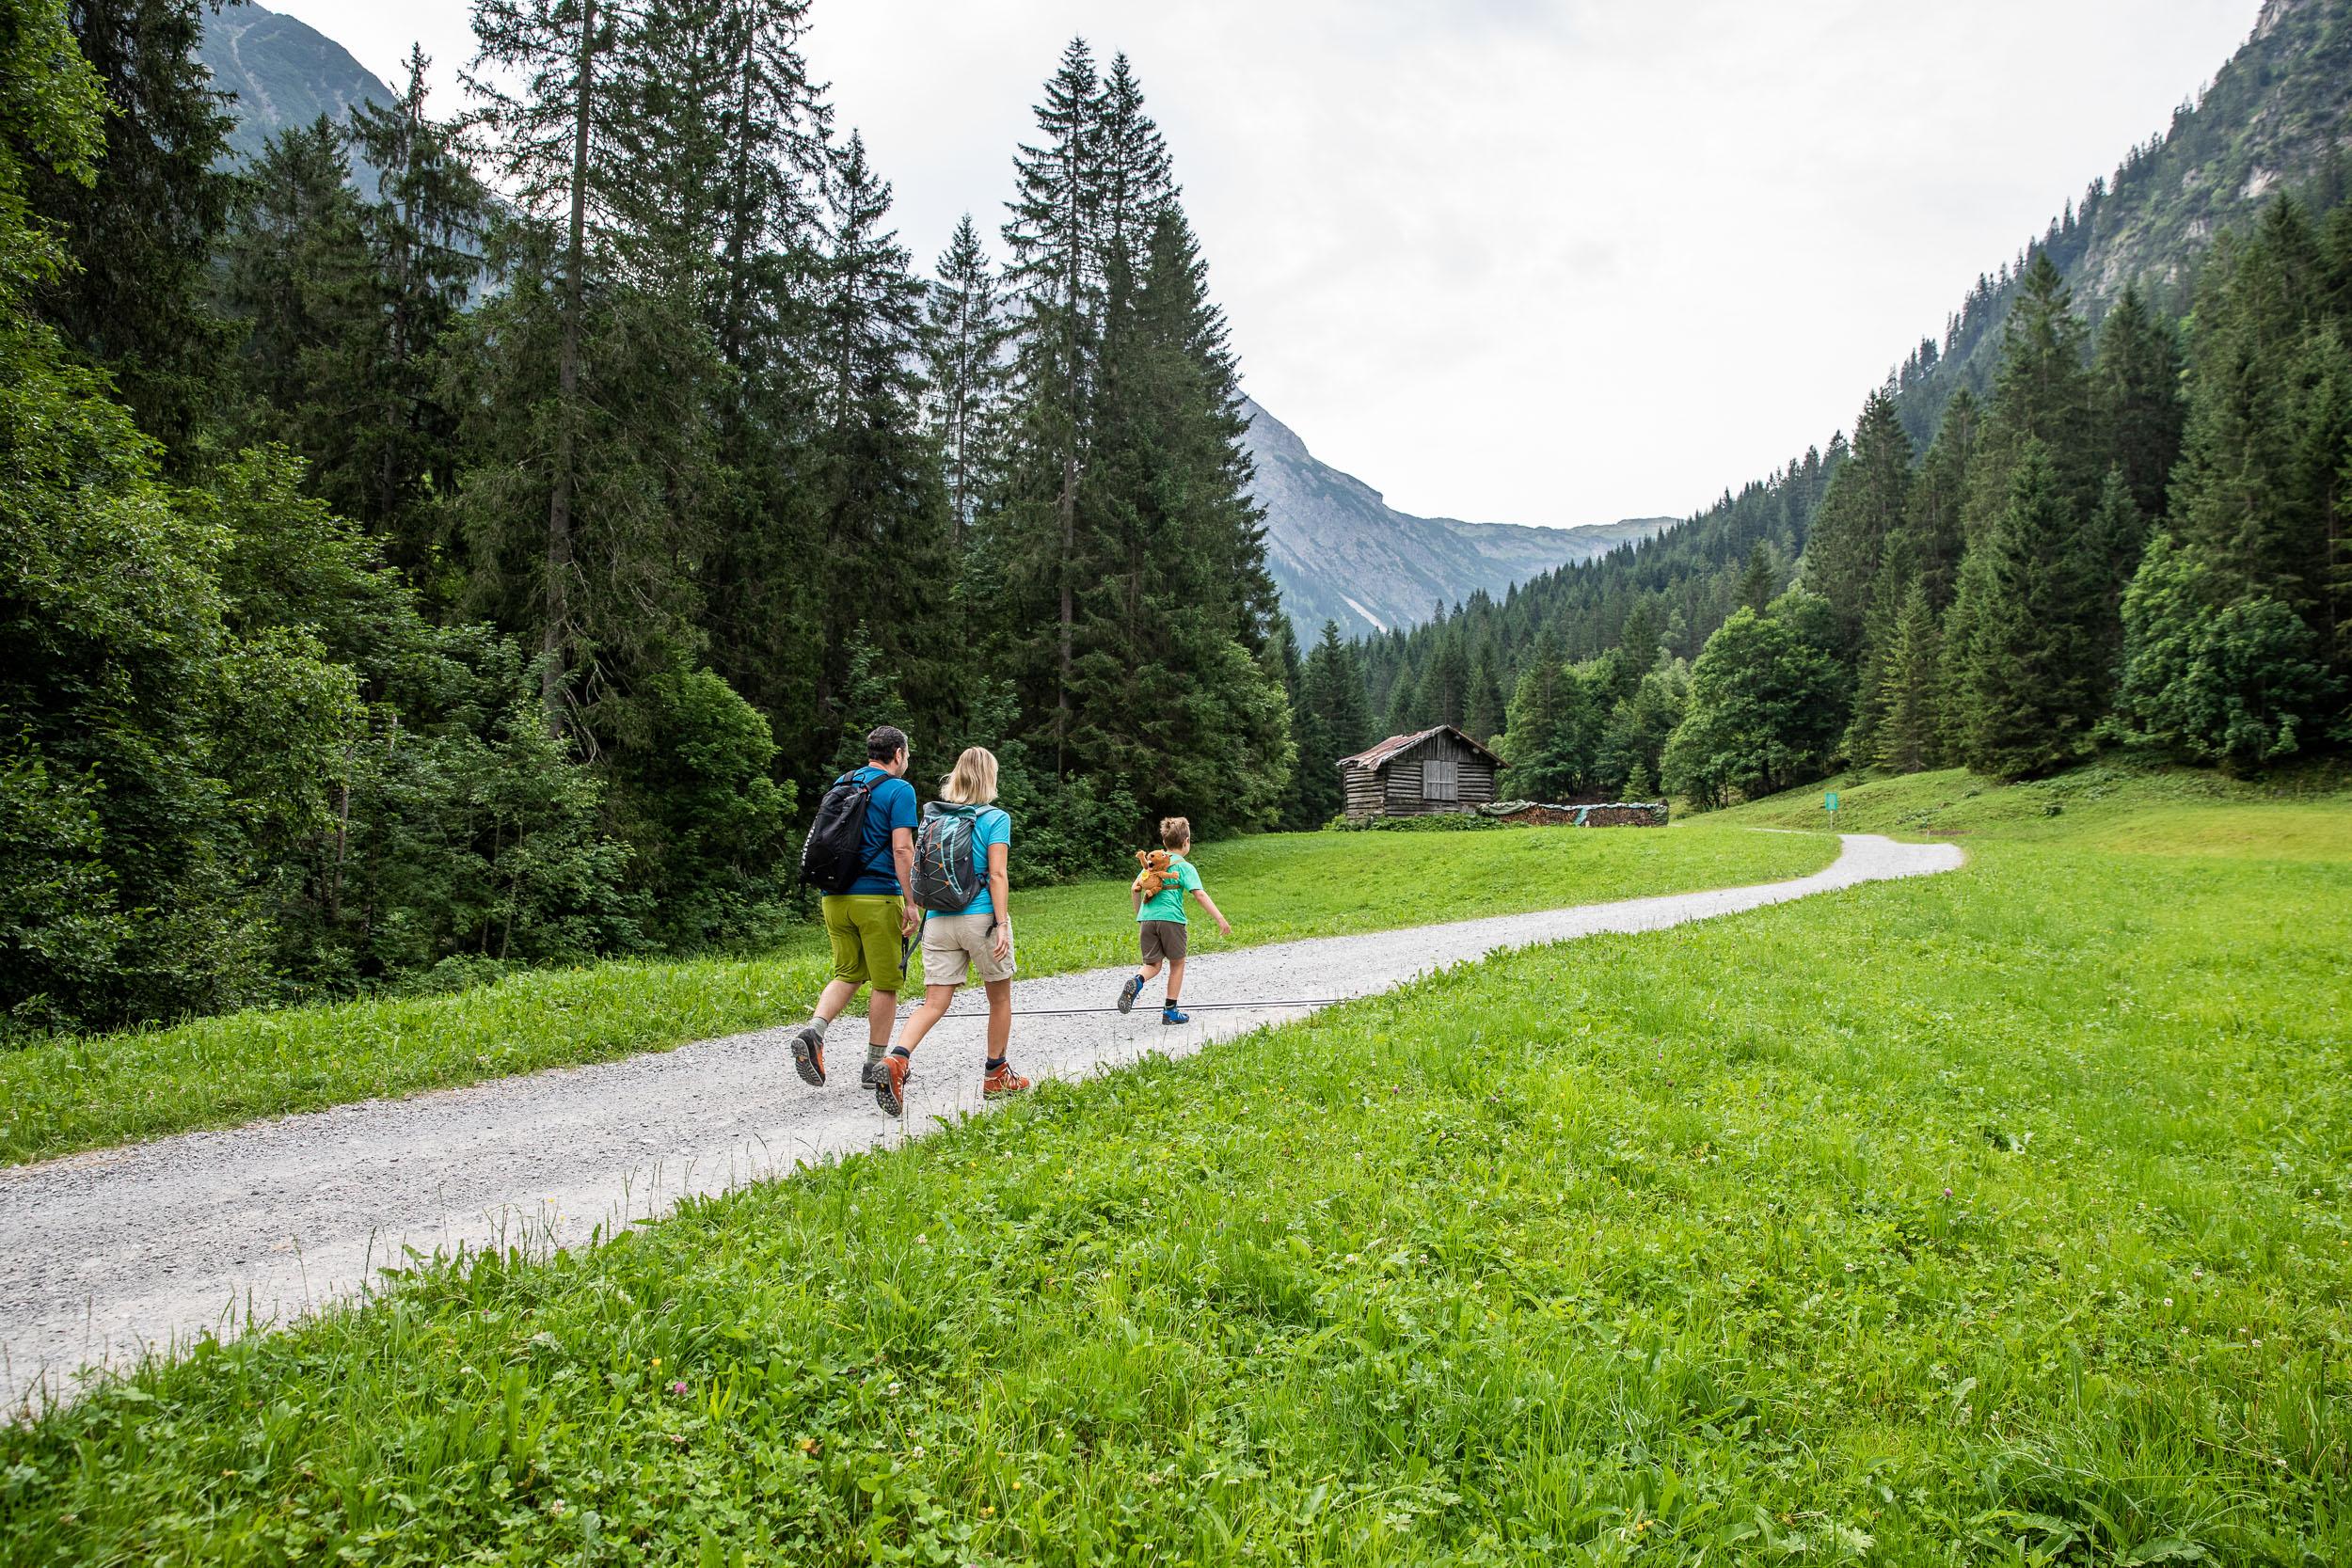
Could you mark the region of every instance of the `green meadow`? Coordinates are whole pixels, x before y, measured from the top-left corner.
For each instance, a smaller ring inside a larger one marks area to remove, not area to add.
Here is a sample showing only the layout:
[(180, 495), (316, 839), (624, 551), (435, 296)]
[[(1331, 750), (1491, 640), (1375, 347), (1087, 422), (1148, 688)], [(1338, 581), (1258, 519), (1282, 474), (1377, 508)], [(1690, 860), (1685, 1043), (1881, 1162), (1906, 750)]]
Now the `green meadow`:
[[(831, 967), (822, 931), (810, 924), (779, 951), (755, 958), (627, 962), (528, 974), (456, 994), (379, 998), (335, 1006), (243, 1012), (165, 1028), (0, 1051), (0, 1164), (18, 1164), (96, 1147), (381, 1096), (396, 1096), (548, 1068), (581, 1064), (804, 1018)], [(1704, 822), (1661, 832), (1558, 829), (1470, 832), (1265, 835), (1202, 846), (1198, 860), (1211, 892), (1236, 928), (1231, 940), (1197, 920), (1198, 951), (1804, 876), (1830, 863), (1836, 846)], [(1133, 961), (1136, 950), (1126, 877), (1025, 892), (1015, 859), (1013, 908), (1023, 972), (1034, 976)]]
[[(2315, 791), (2297, 800), (2169, 776), (2085, 775), (2008, 791), (1947, 773), (1845, 788), (1839, 824), (1961, 836), (1967, 867), (1638, 937), (1601, 938), (1496, 958), (1295, 1023), (1034, 1098), (918, 1141), (708, 1203), (587, 1252), (422, 1266), (388, 1300), (163, 1365), (0, 1436), (0, 1557), (10, 1562), (1625, 1562), (2344, 1563), (2352, 1551), (2352, 1064), (2344, 1018), (2352, 932), (2352, 797)], [(1728, 814), (1705, 827), (1820, 824), (1814, 794)], [(1504, 835), (1430, 835), (1444, 856), (1540, 854)]]

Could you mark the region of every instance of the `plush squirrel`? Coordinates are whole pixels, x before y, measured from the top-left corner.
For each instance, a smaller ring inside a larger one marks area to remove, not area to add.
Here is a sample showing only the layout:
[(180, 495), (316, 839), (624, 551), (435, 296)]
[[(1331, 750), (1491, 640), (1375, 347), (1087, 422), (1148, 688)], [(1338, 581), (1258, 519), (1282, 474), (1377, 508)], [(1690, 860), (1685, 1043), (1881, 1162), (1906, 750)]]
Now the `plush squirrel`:
[(1167, 882), (1174, 879), (1171, 854), (1166, 849), (1137, 850), (1135, 855), (1143, 868), (1133, 883), (1134, 888), (1140, 891), (1147, 898), (1155, 895)]

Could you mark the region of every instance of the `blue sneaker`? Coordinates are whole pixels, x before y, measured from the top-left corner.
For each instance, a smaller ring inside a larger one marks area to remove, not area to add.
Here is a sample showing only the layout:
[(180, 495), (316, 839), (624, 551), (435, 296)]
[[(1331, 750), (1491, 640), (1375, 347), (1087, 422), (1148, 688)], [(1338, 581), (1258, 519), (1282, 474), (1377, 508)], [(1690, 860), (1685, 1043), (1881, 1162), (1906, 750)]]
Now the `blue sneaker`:
[(1179, 1025), (1190, 1022), (1189, 1015), (1172, 1005), (1164, 1007), (1162, 1011), (1162, 1022), (1164, 1025)]
[(1130, 977), (1123, 986), (1117, 1002), (1118, 1011), (1122, 1014), (1130, 1012), (1147, 981), (1140, 974)]

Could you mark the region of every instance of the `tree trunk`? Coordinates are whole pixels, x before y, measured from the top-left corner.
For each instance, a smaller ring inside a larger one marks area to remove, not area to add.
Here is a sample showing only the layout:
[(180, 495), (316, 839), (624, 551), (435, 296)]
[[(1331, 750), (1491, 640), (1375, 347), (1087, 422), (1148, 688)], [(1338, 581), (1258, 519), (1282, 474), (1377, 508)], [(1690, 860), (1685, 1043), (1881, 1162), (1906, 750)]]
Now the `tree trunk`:
[(565, 700), (564, 656), (570, 642), (569, 585), (575, 563), (572, 526), (576, 458), (576, 419), (580, 369), (585, 210), (592, 105), (595, 0), (583, 0), (577, 81), (571, 190), (564, 276), (562, 288), (558, 420), (546, 548), (545, 619), (542, 642), (541, 693), (551, 733), (564, 734)]
[(1073, 670), (1073, 561), (1075, 542), (1074, 509), (1078, 467), (1074, 452), (1065, 453), (1063, 482), (1057, 505), (1060, 517), (1062, 552), (1059, 568), (1057, 708), (1056, 725), (1056, 771), (1058, 778), (1066, 774), (1066, 749), (1071, 712), (1071, 690)]

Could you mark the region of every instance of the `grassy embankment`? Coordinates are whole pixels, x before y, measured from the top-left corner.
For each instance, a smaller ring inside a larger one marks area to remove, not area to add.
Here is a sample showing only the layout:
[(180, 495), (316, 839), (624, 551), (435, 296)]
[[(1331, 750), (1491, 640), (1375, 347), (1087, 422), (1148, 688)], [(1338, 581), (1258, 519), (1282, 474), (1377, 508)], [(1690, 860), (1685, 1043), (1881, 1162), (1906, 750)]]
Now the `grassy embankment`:
[[(830, 969), (822, 932), (806, 927), (780, 952), (758, 958), (610, 964), (527, 974), (458, 994), (240, 1013), (168, 1028), (0, 1051), (0, 1164), (14, 1164), (164, 1133), (612, 1057), (802, 1018)], [(1705, 823), (1665, 832), (1519, 830), (1479, 832), (1276, 835), (1202, 846), (1202, 875), (1237, 930), (1230, 942), (1204, 926), (1196, 951), (1803, 876), (1828, 863), (1835, 847)], [(1013, 900), (1023, 972), (1032, 976), (1133, 961), (1134, 944), (1126, 879), (1022, 892)]]
[[(1969, 867), (1671, 930), (1512, 954), (1202, 1053), (1066, 1087), (921, 1141), (707, 1204), (592, 1253), (425, 1270), (393, 1300), (156, 1370), (0, 1440), (0, 1557), (11, 1562), (255, 1560), (1229, 1562), (1781, 1560), (2330, 1563), (2352, 1560), (2352, 1077), (2344, 1018), (2352, 932), (2352, 797), (2278, 803), (2157, 778), (1993, 790), (1941, 775), (1850, 788), (1840, 825), (1966, 832)], [(1817, 793), (1727, 820), (1818, 822)]]

